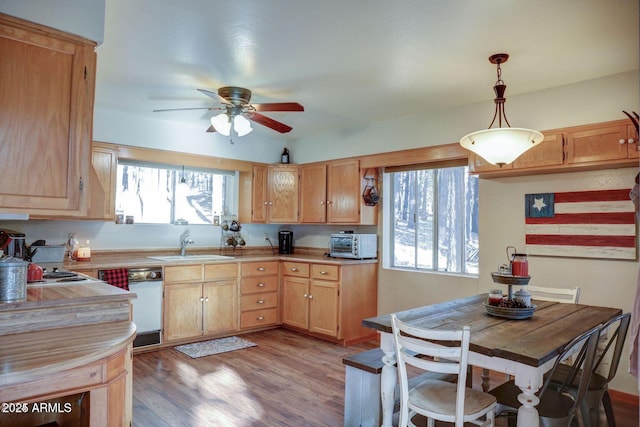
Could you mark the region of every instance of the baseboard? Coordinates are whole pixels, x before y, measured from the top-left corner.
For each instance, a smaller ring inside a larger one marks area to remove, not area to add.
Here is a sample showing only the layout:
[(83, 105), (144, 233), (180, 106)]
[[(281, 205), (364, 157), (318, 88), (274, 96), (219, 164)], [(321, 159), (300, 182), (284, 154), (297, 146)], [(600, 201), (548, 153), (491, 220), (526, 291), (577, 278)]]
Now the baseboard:
[(609, 393), (613, 401), (619, 401), (629, 405), (635, 406), (639, 406), (639, 397), (640, 396), (620, 391), (609, 389)]

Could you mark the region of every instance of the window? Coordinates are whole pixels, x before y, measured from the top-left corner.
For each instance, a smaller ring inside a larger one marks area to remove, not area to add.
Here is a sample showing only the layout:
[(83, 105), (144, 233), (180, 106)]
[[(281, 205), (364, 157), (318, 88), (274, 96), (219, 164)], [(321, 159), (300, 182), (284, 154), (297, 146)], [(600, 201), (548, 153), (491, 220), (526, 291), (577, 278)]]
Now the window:
[(236, 205), (234, 172), (213, 170), (179, 168), (175, 166), (171, 166), (136, 162), (120, 161), (118, 165), (116, 200), (116, 209), (128, 216), (133, 215), (135, 223), (171, 223), (184, 220), (191, 224), (213, 224), (215, 215), (223, 215), (235, 209)]
[(400, 268), (473, 274), (478, 274), (478, 178), (468, 174), (468, 166), (434, 169), (408, 170), (390, 173), (390, 180), (393, 205), (390, 243), (391, 247), (390, 256), (392, 267)]

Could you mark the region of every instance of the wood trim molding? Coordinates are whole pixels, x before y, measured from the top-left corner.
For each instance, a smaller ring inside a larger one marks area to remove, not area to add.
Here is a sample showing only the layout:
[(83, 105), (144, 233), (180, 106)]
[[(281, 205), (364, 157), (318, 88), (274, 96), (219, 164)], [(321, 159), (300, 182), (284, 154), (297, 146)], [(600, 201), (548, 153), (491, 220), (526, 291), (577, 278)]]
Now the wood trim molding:
[(182, 165), (194, 167), (235, 171), (246, 172), (251, 172), (253, 165), (260, 163), (204, 155), (149, 148), (120, 145), (96, 141), (97, 144), (111, 147), (117, 150), (119, 159), (135, 160), (149, 162), (168, 164), (180, 166)]
[(469, 152), (457, 143), (449, 144), (411, 149), (361, 156), (360, 161), (361, 168), (372, 168), (381, 167), (402, 166), (420, 164), (461, 159), (468, 160)]

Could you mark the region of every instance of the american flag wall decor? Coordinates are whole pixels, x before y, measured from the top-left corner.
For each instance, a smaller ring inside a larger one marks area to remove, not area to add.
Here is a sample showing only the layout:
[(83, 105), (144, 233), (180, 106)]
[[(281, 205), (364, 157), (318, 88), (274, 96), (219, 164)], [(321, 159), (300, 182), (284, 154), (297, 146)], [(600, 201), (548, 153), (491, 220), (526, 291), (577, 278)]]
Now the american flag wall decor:
[(620, 259), (635, 260), (637, 256), (635, 214), (633, 204), (629, 197), (629, 188), (618, 190), (606, 190), (529, 194), (525, 194), (525, 232), (526, 252), (531, 255)]

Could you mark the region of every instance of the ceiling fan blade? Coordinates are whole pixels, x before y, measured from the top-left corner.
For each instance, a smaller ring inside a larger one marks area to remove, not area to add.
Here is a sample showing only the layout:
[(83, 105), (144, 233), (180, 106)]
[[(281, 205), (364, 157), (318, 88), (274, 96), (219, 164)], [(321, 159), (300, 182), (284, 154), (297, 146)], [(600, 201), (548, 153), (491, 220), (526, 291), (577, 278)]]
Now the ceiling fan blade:
[(231, 104), (230, 101), (219, 95), (215, 92), (203, 89), (196, 89), (200, 92), (224, 104)]
[(272, 119), (268, 117), (256, 112), (251, 113), (247, 114), (247, 118), (255, 122), (270, 128), (277, 131), (281, 133), (286, 133), (291, 131), (293, 128), (285, 124)]
[(197, 110), (211, 110), (209, 111), (218, 110), (222, 110), (222, 108), (218, 107), (194, 107), (192, 108), (183, 108), (163, 109), (157, 109), (152, 111), (155, 112), (163, 112), (176, 111)]
[(206, 132), (211, 133), (216, 132), (216, 130), (214, 126), (212, 125), (210, 125), (208, 129), (207, 128)]
[(271, 111), (276, 112), (300, 111), (304, 111), (304, 107), (300, 104), (296, 102), (284, 102), (280, 103), (274, 103), (250, 104), (256, 111), (265, 112)]

